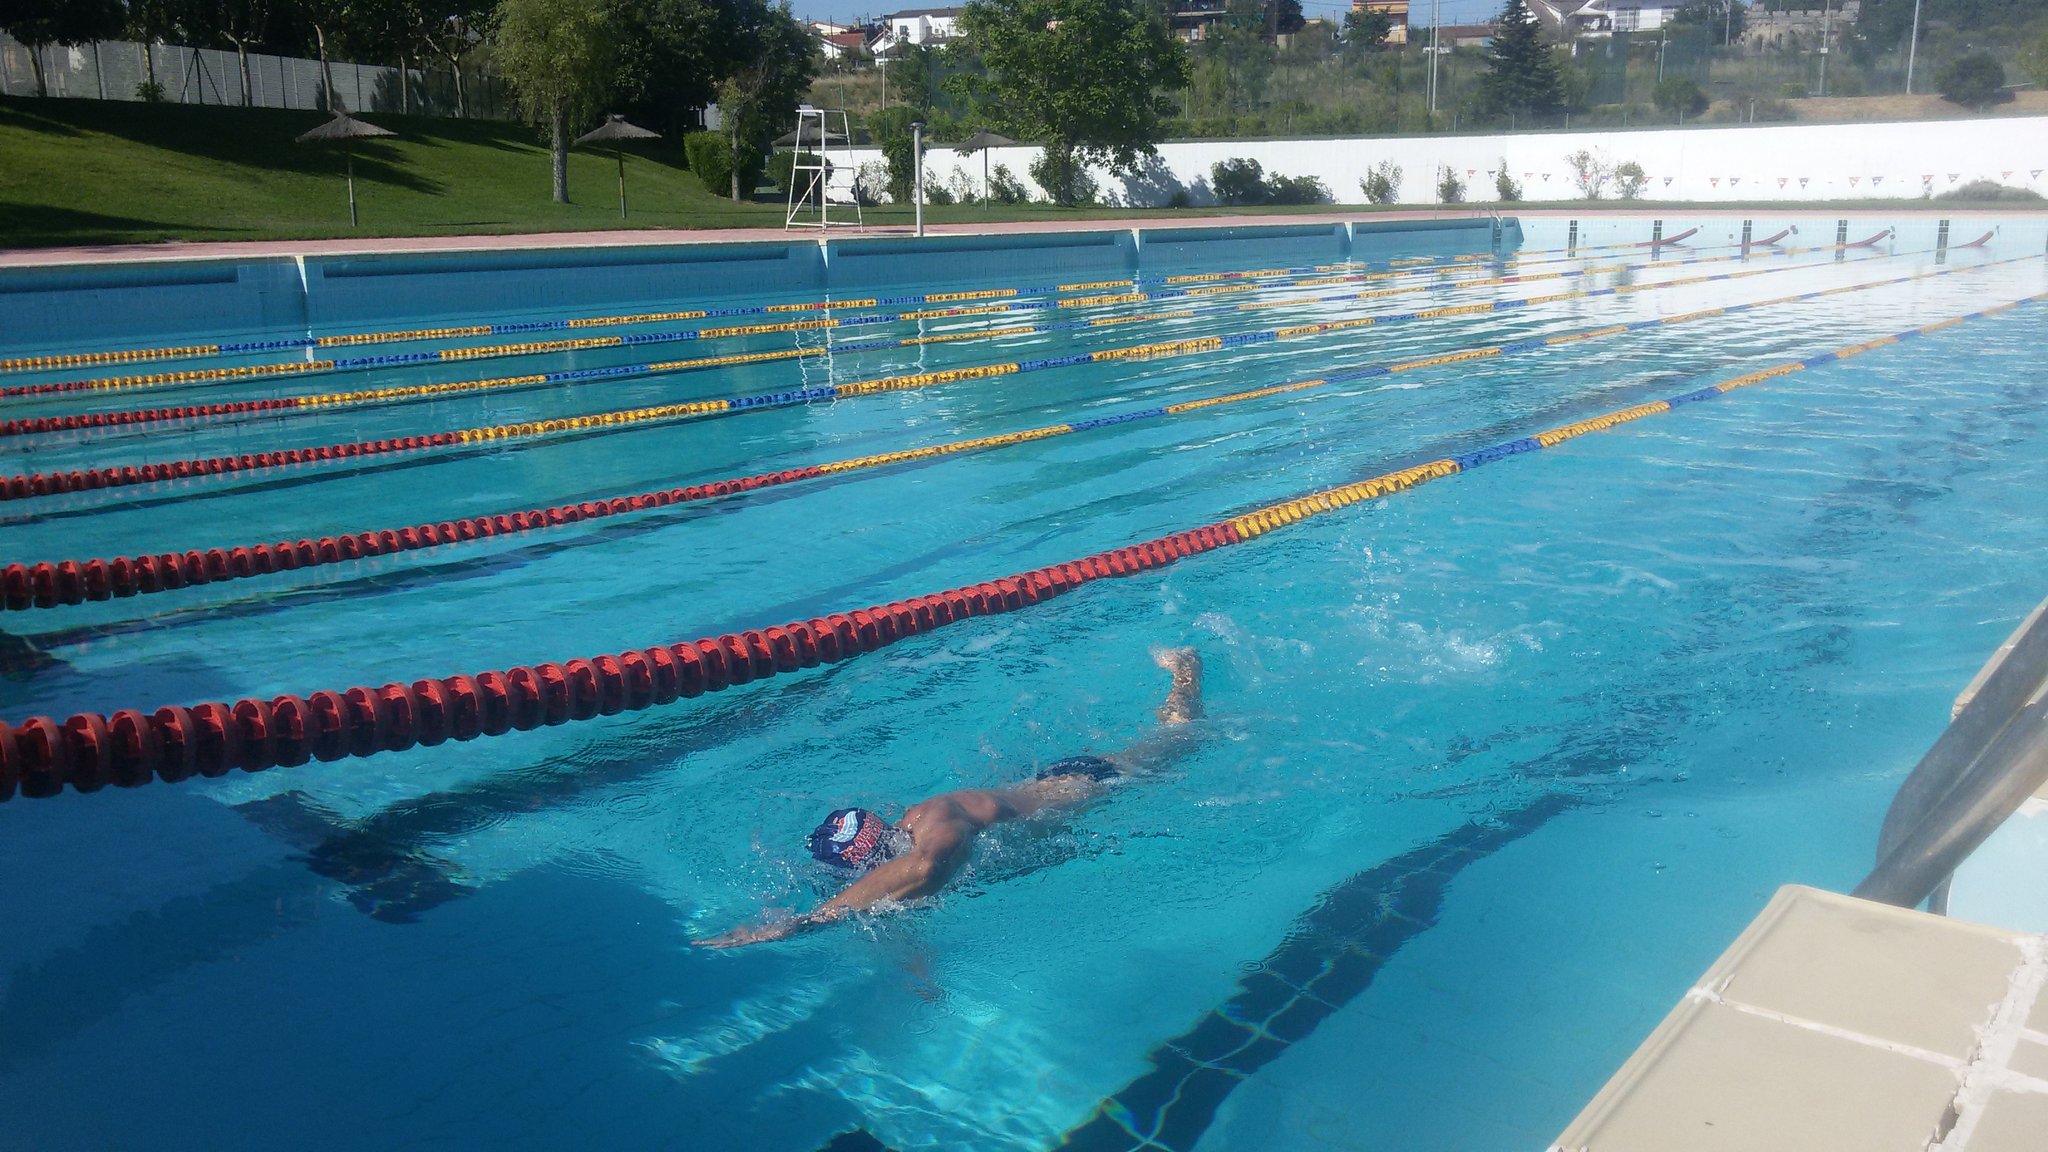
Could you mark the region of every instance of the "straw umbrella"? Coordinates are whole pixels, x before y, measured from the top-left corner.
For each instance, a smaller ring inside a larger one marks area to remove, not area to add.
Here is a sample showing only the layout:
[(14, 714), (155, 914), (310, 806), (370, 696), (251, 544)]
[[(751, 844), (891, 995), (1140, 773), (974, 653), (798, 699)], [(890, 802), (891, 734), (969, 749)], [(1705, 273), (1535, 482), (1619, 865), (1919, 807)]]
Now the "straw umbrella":
[(329, 121), (297, 137), (297, 143), (319, 143), (341, 141), (347, 154), (347, 185), (351, 227), (359, 225), (353, 177), (353, 141), (362, 138), (391, 137), (394, 133), (352, 117), (344, 110), (338, 110)]
[(984, 157), (984, 202), (985, 210), (992, 201), (990, 190), (988, 150), (994, 147), (1015, 145), (1017, 141), (1001, 135), (982, 129), (953, 146), (955, 153), (981, 151)]
[(577, 145), (614, 143), (618, 164), (619, 202), (621, 219), (626, 219), (627, 207), (623, 158), (623, 142), (631, 140), (658, 139), (660, 134), (631, 124), (618, 114), (611, 114), (598, 128), (579, 137), (573, 142)]

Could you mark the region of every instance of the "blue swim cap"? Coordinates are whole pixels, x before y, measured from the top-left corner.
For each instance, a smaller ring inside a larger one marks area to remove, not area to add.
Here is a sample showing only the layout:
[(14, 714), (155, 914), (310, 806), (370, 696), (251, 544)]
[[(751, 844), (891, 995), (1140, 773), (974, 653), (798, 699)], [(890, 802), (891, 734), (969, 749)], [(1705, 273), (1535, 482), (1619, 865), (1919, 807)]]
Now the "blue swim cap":
[(809, 848), (814, 857), (820, 861), (837, 867), (865, 871), (900, 853), (902, 838), (877, 814), (861, 808), (845, 808), (833, 811), (809, 836)]

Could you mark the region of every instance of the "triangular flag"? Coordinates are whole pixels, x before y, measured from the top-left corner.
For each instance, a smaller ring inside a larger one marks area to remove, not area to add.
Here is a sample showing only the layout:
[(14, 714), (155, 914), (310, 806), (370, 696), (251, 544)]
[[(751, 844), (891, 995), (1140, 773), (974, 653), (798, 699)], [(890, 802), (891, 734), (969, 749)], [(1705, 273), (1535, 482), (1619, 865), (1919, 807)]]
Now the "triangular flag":
[(1730, 177), (1729, 182), (1732, 187), (1739, 185), (1741, 178), (1739, 177)]
[(1797, 179), (1802, 188), (1808, 187), (1809, 177), (1802, 176)]
[(1848, 177), (1850, 185), (1853, 187), (1857, 186), (1860, 182), (1861, 177), (1855, 176)]
[(1947, 177), (1949, 182), (1953, 184), (1959, 180), (1959, 174), (1951, 173)]
[(1780, 177), (1777, 180), (1778, 185), (1781, 189), (1785, 187), (1789, 181), (1788, 178)]
[(1715, 187), (1718, 187), (1722, 179), (1718, 177), (1710, 177), (1710, 184)]
[(1663, 184), (1668, 187), (1674, 182), (1674, 177), (1663, 177)]
[(2001, 172), (2001, 179), (2009, 179), (2012, 174), (2012, 170), (2005, 170)]
[(1881, 176), (1874, 176), (1871, 178), (1874, 187), (1880, 185), (1885, 177)]
[(2038, 179), (2044, 170), (2040, 169), (2030, 170), (2030, 179)]
[(1468, 178), (1474, 176), (1477, 170), (1475, 169), (1466, 169)]
[(1542, 178), (1546, 183), (1551, 178), (1551, 174), (1547, 172), (1542, 174)]
[(1934, 174), (1923, 174), (1922, 179), (1924, 184), (1931, 184), (1934, 179)]

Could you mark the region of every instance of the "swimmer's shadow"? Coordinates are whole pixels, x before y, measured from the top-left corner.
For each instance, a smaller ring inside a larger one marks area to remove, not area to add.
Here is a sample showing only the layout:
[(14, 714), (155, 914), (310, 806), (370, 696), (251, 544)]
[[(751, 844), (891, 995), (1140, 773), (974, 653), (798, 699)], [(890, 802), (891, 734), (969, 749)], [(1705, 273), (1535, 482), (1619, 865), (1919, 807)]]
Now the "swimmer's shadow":
[(477, 891), (450, 878), (450, 865), (418, 849), (348, 825), (295, 790), (237, 806), (238, 811), (260, 827), (302, 851), (295, 858), (316, 874), (336, 881), (348, 888), (347, 901), (370, 917), (388, 923), (415, 923), (424, 912)]

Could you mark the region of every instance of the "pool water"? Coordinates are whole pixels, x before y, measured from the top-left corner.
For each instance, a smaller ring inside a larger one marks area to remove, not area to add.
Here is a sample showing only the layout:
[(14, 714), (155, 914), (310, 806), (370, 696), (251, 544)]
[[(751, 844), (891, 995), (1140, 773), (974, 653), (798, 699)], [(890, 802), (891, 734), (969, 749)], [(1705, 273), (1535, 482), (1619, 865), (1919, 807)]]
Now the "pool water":
[[(2039, 597), (2048, 453), (2036, 303), (1400, 493), (1014, 613), (958, 623), (854, 659), (638, 713), (359, 760), (0, 805), (0, 1087), (7, 1147), (901, 1149), (1521, 1149), (1543, 1147), (1781, 883), (1847, 887), (1869, 867), (1882, 810), (1977, 664)], [(9, 474), (265, 451), (757, 392), (1745, 268), (1764, 275), (625, 429), (0, 503), (0, 559), (79, 559), (329, 535), (607, 497), (1132, 411), (1365, 366), (1923, 273), (1901, 283), (558, 528), (130, 599), (0, 615), (9, 657), (0, 710), (9, 719), (373, 685), (641, 648), (887, 602), (1070, 559), (2047, 291), (2042, 220), (2012, 217), (1986, 248), (1936, 253), (1924, 226), (1877, 247), (1410, 296), (1240, 311), (369, 408), (0, 441)], [(1199, 649), (1209, 716), (1190, 756), (1069, 819), (993, 830), (955, 887), (918, 907), (730, 953), (690, 945), (742, 922), (808, 907), (832, 889), (803, 844), (825, 810), (860, 803), (889, 813), (944, 789), (1014, 784), (1050, 760), (1140, 739), (1166, 687), (1150, 648)], [(633, 363), (629, 349), (187, 389), (6, 402), (13, 417)], [(901, 326), (725, 340), (719, 353), (909, 335)], [(927, 335), (1009, 325), (1014, 316), (920, 320)], [(1563, 248), (1563, 221), (1534, 220), (1523, 247)], [(1545, 269), (1647, 262), (1610, 249)], [(1050, 283), (957, 270), (950, 286)], [(1470, 243), (1416, 241), (1403, 255), (1469, 251)], [(1240, 257), (1156, 273), (1272, 266)]]

